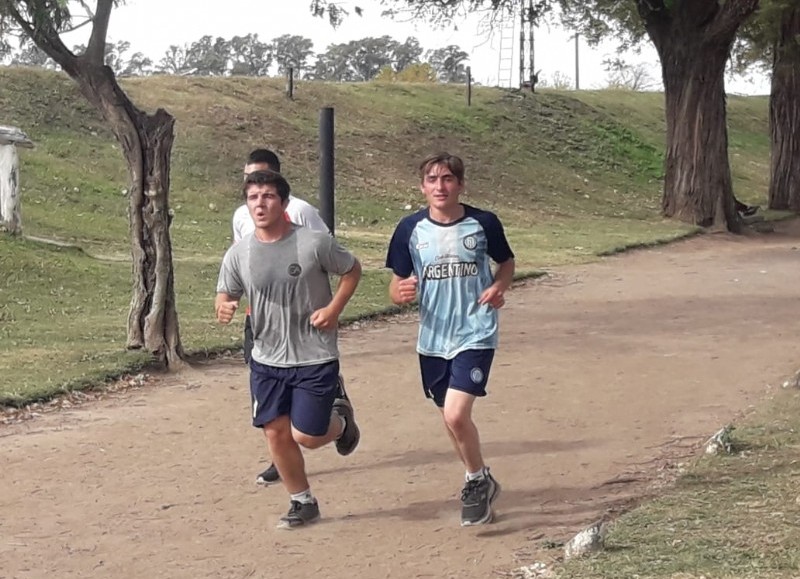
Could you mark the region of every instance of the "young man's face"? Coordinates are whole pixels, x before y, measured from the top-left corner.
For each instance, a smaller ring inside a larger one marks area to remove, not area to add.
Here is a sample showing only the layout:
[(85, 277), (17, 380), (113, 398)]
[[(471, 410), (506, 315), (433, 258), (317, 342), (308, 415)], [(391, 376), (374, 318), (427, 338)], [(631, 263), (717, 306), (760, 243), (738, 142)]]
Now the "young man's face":
[(246, 204), (256, 227), (257, 228), (268, 228), (283, 220), (287, 202), (282, 200), (275, 185), (271, 184), (252, 184), (248, 186), (246, 194)]
[(464, 189), (464, 184), (458, 180), (446, 165), (439, 164), (431, 166), (423, 177), (420, 188), (426, 199), (430, 207), (434, 208), (440, 211), (447, 211), (458, 206), (459, 202), (459, 197)]

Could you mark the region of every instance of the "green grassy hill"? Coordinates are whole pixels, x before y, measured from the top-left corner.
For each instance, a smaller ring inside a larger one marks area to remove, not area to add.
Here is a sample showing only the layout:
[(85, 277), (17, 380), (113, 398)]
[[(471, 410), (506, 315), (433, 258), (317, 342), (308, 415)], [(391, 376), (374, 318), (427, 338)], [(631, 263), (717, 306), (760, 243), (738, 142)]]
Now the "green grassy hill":
[[(165, 108), (177, 118), (172, 170), (171, 204), (176, 213), (172, 228), (182, 340), (189, 351), (220, 350), (240, 343), (240, 326), (220, 327), (213, 321), (213, 296), (219, 262), (230, 241), (230, 216), (238, 203), (242, 161), (251, 148), (265, 146), (278, 150), (294, 192), (316, 204), (319, 110), (329, 105), (335, 109), (337, 235), (368, 266), (365, 279), (346, 315), (353, 317), (387, 308), (387, 273), (381, 270), (387, 239), (399, 217), (420, 205), (416, 163), (428, 152), (447, 149), (467, 161), (467, 202), (494, 210), (505, 223), (522, 273), (552, 265), (591, 259), (600, 254), (671, 239), (693, 232), (691, 227), (659, 218), (664, 137), (663, 95), (612, 91), (526, 93), (479, 87), (473, 90), (472, 107), (466, 107), (464, 87), (439, 85), (298, 83), (294, 101), (285, 98), (281, 79), (162, 77), (124, 80), (123, 86), (140, 109)], [(20, 151), (24, 239), (0, 238), (0, 404), (17, 404), (89, 383), (147, 362), (146, 355), (124, 351), (130, 278), (125, 164), (116, 141), (65, 75), (34, 69), (0, 68), (0, 123), (23, 128), (38, 147)], [(767, 99), (763, 97), (730, 97), (729, 101), (730, 152), (737, 196), (744, 201), (764, 204), (768, 175)], [(42, 240), (68, 244), (66, 248)]]

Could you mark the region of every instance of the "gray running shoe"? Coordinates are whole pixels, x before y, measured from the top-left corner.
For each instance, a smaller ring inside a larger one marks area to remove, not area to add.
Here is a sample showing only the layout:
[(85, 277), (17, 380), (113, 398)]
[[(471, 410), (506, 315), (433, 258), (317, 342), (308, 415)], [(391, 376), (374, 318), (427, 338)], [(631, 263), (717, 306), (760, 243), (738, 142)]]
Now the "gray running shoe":
[(289, 530), (316, 522), (320, 517), (320, 512), (318, 504), (316, 500), (312, 503), (303, 503), (292, 500), (287, 514), (281, 518), (277, 526), (278, 529), (282, 529)]
[(345, 456), (351, 454), (359, 444), (360, 438), (360, 431), (354, 417), (354, 410), (345, 390), (344, 383), (342, 376), (340, 375), (338, 381), (339, 392), (334, 402), (333, 411), (345, 419), (345, 427), (343, 432), (335, 442), (338, 454)]
[(486, 477), (466, 482), (461, 493), (462, 509), (461, 526), (470, 526), (490, 523), (493, 518), (492, 504), (500, 494), (501, 486), (489, 473), (487, 468)]
[(279, 482), (280, 480), (280, 476), (278, 470), (273, 462), (268, 468), (257, 476), (256, 483), (263, 486), (269, 486)]

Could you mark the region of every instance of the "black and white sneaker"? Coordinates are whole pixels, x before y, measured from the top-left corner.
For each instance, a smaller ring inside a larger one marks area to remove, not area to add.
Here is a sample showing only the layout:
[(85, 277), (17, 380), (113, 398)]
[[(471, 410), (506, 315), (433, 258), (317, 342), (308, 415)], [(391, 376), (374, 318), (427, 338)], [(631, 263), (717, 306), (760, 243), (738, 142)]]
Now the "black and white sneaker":
[(277, 526), (278, 529), (282, 529), (289, 530), (316, 522), (320, 517), (320, 511), (316, 499), (310, 503), (304, 503), (292, 500), (287, 514), (281, 518)]
[(340, 436), (335, 442), (338, 454), (345, 456), (351, 454), (359, 444), (360, 438), (360, 431), (354, 417), (354, 410), (345, 389), (343, 377), (339, 374), (338, 383), (338, 391), (333, 407), (333, 411), (343, 418), (345, 422), (344, 430)]
[(487, 469), (485, 477), (475, 480), (467, 481), (464, 486), (461, 495), (462, 506), (461, 525), (466, 526), (478, 525), (490, 523), (493, 519), (492, 504), (500, 494), (501, 488), (499, 484), (491, 475)]
[(278, 483), (280, 480), (280, 476), (278, 470), (273, 462), (267, 469), (258, 475), (256, 479), (256, 483), (263, 486), (269, 486)]

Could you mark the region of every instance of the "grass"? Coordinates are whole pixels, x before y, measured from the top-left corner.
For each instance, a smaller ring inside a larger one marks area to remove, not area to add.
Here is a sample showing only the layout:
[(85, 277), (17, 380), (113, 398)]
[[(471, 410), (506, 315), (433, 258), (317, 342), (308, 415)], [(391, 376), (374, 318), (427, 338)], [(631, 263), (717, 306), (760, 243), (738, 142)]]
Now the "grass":
[[(472, 107), (466, 107), (463, 86), (399, 84), (298, 83), (293, 101), (286, 99), (280, 79), (160, 77), (125, 80), (123, 85), (136, 105), (148, 111), (163, 106), (176, 117), (176, 136), (172, 159), (171, 206), (176, 212), (171, 231), (175, 262), (177, 299), (183, 344), (190, 353), (217, 352), (240, 346), (240, 324), (220, 328), (212, 318), (213, 294), (220, 258), (230, 243), (230, 216), (237, 204), (242, 158), (255, 146), (275, 147), (284, 161), (284, 171), (296, 194), (315, 202), (319, 110), (334, 106), (336, 133), (336, 233), (343, 243), (357, 254), (367, 268), (362, 285), (344, 316), (349, 320), (387, 310), (387, 273), (382, 269), (388, 238), (398, 219), (420, 205), (416, 162), (433, 149), (450, 149), (468, 160), (466, 202), (494, 210), (505, 224), (523, 276), (560, 264), (583, 262), (630, 248), (661, 243), (695, 233), (696, 229), (659, 217), (663, 152), (663, 104), (661, 95), (604, 91), (527, 93), (475, 87)], [(0, 238), (0, 404), (22, 404), (74, 388), (81, 388), (147, 363), (146, 354), (124, 350), (130, 277), (125, 165), (119, 148), (99, 118), (64, 75), (35, 69), (0, 68), (0, 107), (3, 123), (23, 127), (38, 147), (21, 152), (24, 239)], [(768, 178), (767, 99), (731, 98), (731, 145), (737, 194), (749, 202), (764, 197)], [(41, 240), (57, 241), (71, 247), (60, 247)]]
[(586, 559), (570, 561), (558, 570), (559, 579), (632, 577), (697, 579), (726, 578), (792, 578), (800, 576), (800, 477), (800, 390), (793, 388), (778, 392), (771, 402), (749, 417), (733, 431), (733, 453), (729, 455), (704, 456), (690, 465), (676, 483), (655, 499), (624, 515), (613, 525), (606, 540), (607, 550)]

